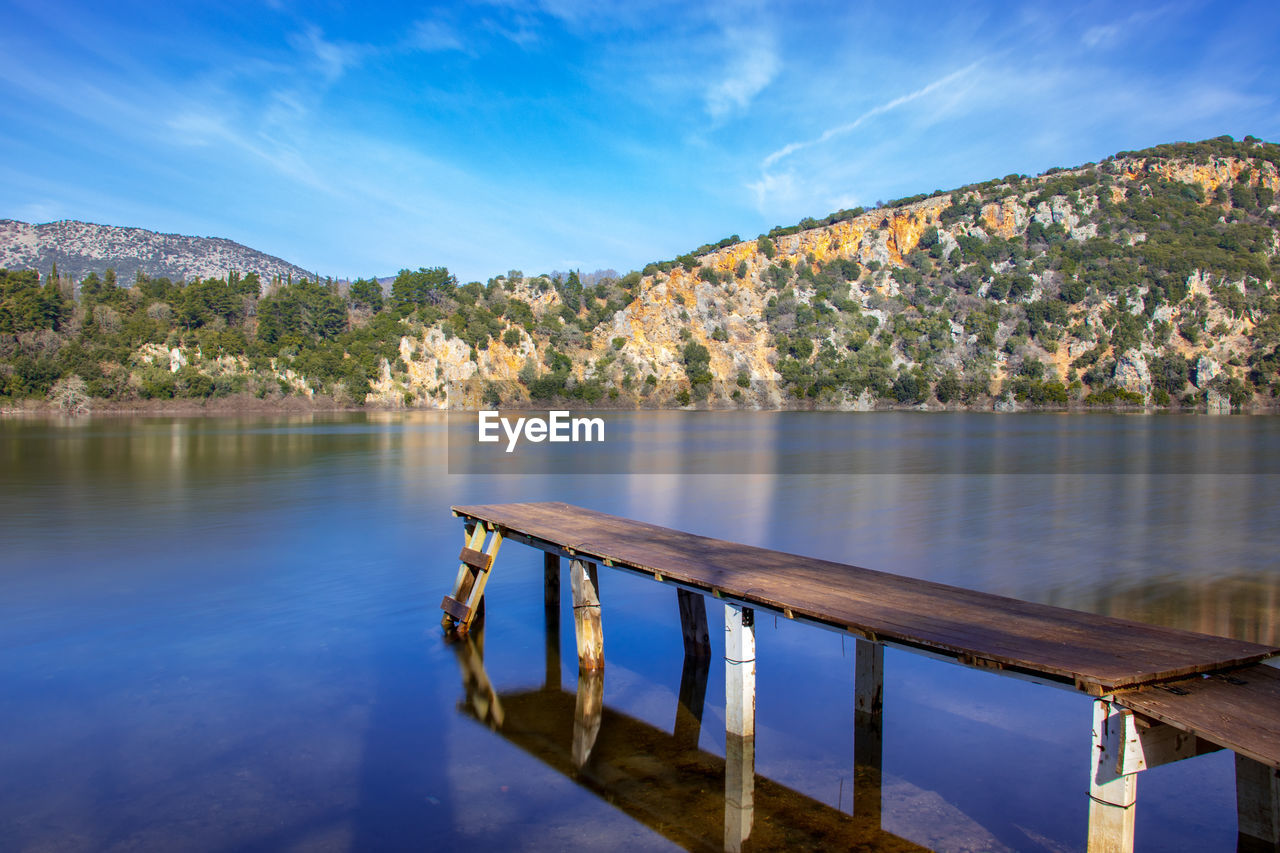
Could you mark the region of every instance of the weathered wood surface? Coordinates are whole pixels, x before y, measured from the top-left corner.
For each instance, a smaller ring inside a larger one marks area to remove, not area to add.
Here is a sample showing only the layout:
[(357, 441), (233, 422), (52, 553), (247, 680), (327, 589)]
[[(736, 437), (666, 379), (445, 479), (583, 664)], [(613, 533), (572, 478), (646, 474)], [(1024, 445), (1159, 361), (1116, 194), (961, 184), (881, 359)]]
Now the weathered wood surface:
[(1208, 676), (1199, 676), (1118, 692), (1114, 696), (1115, 702), (1138, 713), (1191, 733), (1273, 768), (1280, 768), (1280, 671), (1268, 665), (1254, 665)]
[(1279, 648), (1086, 613), (691, 534), (556, 502), (453, 507), (457, 515), (490, 522), (527, 541), (580, 555), (592, 561), (636, 570), (747, 603), (799, 616), (875, 640), (889, 641), (957, 658), (966, 663), (1005, 668), (1075, 685), (1094, 695), (1146, 683), (1256, 662), (1280, 652)]
[(580, 669), (589, 671), (601, 669), (604, 665), (602, 624), (597, 567), (594, 563), (576, 559), (570, 562), (571, 586), (575, 624), (575, 632)]

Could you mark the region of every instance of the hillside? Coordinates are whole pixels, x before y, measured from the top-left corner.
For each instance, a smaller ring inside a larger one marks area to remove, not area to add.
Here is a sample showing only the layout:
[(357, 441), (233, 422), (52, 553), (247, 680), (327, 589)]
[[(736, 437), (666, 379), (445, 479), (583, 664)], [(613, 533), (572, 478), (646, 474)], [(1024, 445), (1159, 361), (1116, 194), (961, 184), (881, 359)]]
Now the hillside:
[(120, 280), (131, 283), (139, 271), (149, 276), (183, 280), (199, 278), (223, 278), (233, 271), (243, 274), (254, 272), (263, 280), (314, 277), (312, 273), (278, 258), (225, 239), (163, 234), (143, 229), (108, 226), (68, 220), (35, 225), (11, 220), (0, 220), (0, 267), (11, 269), (35, 269), (43, 276), (48, 275), (55, 263), (59, 272), (78, 283), (91, 272), (103, 277), (107, 269), (113, 269)]
[[(444, 268), (401, 271), (387, 300), (376, 282), (355, 281), (347, 293), (309, 281), (272, 289), (260, 298), (236, 279), (196, 282), (181, 288), (152, 280), (104, 294), (96, 282), (90, 296), (35, 312), (24, 328), (0, 318), (8, 397), (44, 396), (53, 383), (74, 373), (94, 396), (112, 399), (182, 396), (327, 394), (349, 403), (385, 406), (536, 405), (557, 400), (579, 405), (875, 408), (881, 406), (1013, 408), (1132, 405), (1197, 409), (1274, 408), (1280, 386), (1280, 312), (1278, 308), (1280, 145), (1223, 138), (1119, 154), (1102, 162), (1031, 177), (1016, 175), (867, 210), (844, 211), (744, 241), (733, 237), (638, 272), (585, 285), (577, 275), (527, 277), (517, 272), (460, 286)], [(24, 293), (42, 293), (47, 307), (58, 299), (28, 273)]]

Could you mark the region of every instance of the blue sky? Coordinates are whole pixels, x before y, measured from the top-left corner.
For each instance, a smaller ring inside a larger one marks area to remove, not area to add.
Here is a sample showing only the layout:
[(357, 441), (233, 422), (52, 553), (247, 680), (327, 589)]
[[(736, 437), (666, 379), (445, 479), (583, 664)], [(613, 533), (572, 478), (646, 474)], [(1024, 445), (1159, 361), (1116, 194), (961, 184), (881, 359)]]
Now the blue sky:
[(0, 217), (39, 222), (73, 219), (232, 239), (334, 277), (385, 275), (406, 267), (446, 265), (465, 281), (505, 272), (640, 267), (735, 233), (746, 238), (806, 216), (995, 177), (1093, 161), (1116, 151), (1225, 134), (1280, 140), (1280, 3), (1179, 2), (1159, 4), (714, 2), (513, 0), (459, 4), (294, 3), (20, 2), (0, 0)]

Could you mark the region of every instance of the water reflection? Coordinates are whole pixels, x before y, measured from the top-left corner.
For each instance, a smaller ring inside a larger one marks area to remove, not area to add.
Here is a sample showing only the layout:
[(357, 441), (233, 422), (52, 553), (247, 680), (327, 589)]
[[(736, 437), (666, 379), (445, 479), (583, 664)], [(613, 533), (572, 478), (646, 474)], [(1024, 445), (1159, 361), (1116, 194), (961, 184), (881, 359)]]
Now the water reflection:
[[(601, 411), (574, 415), (603, 422), (605, 439), (588, 442), (514, 440), (478, 442), (478, 413), (450, 413), (448, 466), (451, 474), (627, 474), (902, 475), (1031, 475), (1069, 471), (1095, 475), (1280, 474), (1280, 425), (1272, 418), (1207, 419), (1190, 417), (1074, 416), (1059, 414), (1027, 414), (1012, 418), (990, 413), (966, 413), (957, 417), (932, 413), (902, 412), (867, 414), (828, 412), (631, 412)], [(509, 418), (537, 415), (510, 413)]]
[[(561, 689), (557, 677), (534, 689), (495, 690), (483, 664), (485, 624), (480, 620), (467, 635), (445, 634), (456, 656), (464, 694), (457, 708), (601, 799), (688, 850), (851, 849), (885, 851), (919, 851), (927, 849), (881, 828), (880, 799), (880, 713), (860, 713), (855, 737), (857, 761), (852, 815), (755, 773), (755, 738), (726, 737), (724, 759), (698, 747), (711, 657), (696, 648), (684, 657), (674, 729), (670, 732), (603, 704), (603, 672), (581, 671), (575, 694)], [(546, 632), (546, 656), (559, 672), (560, 645), (557, 634)]]

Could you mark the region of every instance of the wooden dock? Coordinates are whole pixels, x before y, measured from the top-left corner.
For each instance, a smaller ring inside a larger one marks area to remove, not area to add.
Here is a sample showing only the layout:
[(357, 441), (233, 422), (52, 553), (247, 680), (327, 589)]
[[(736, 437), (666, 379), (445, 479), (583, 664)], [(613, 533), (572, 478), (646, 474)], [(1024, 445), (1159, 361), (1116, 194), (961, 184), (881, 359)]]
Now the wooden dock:
[(445, 627), (464, 633), (476, 617), (500, 544), (508, 538), (546, 551), (546, 595), (559, 606), (559, 558), (569, 558), (579, 661), (583, 673), (601, 670), (604, 662), (597, 566), (638, 573), (678, 587), (687, 652), (697, 653), (706, 636), (705, 595), (724, 600), (726, 617), (726, 726), (729, 739), (754, 739), (755, 610), (759, 609), (857, 636), (855, 706), (859, 713), (879, 714), (882, 691), (883, 646), (887, 644), (972, 666), (1083, 691), (1096, 699), (1091, 752), (1089, 850), (1132, 850), (1136, 775), (1142, 769), (1224, 748), (1235, 750), (1241, 837), (1280, 850), (1280, 672), (1259, 663), (1280, 652), (1279, 648), (1080, 612), (697, 535), (554, 502), (453, 507), (467, 526), (454, 593), (442, 600)]

